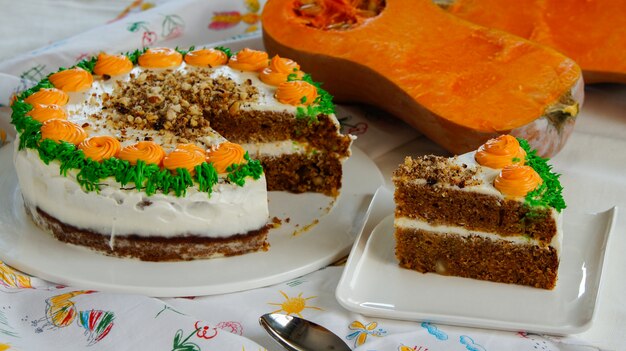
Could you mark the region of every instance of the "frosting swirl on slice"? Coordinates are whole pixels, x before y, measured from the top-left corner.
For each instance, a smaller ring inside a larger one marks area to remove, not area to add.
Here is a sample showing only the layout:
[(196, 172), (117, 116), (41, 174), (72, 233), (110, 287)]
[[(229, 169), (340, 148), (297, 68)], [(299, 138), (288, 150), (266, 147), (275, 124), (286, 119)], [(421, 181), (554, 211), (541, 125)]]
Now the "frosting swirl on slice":
[(94, 67), (94, 74), (102, 76), (106, 75), (109, 76), (113, 76), (125, 74), (129, 72), (133, 69), (133, 64), (127, 56), (123, 55), (111, 55), (104, 53), (100, 53), (97, 58), (96, 63)]
[(163, 159), (163, 167), (174, 172), (179, 168), (185, 168), (191, 175), (195, 175), (195, 167), (205, 162), (206, 154), (204, 150), (196, 145), (192, 144), (180, 144)]
[(78, 148), (82, 150), (86, 158), (90, 158), (95, 161), (99, 161), (113, 157), (114, 157), (119, 153), (121, 149), (121, 145), (119, 141), (114, 137), (104, 135), (106, 136), (96, 136), (88, 138), (78, 144)]
[(87, 71), (78, 67), (57, 72), (49, 76), (49, 81), (57, 88), (67, 92), (79, 92), (90, 88), (93, 82), (93, 76)]
[(282, 103), (292, 105), (308, 105), (312, 104), (318, 95), (316, 87), (309, 83), (304, 81), (290, 81), (281, 83), (278, 87), (275, 94), (275, 98)]
[(512, 165), (504, 167), (494, 181), (494, 187), (500, 191), (503, 195), (513, 197), (523, 197), (527, 195), (527, 193), (533, 190), (543, 182), (540, 176), (531, 166)]
[(238, 144), (230, 142), (224, 142), (210, 150), (207, 155), (206, 160), (208, 163), (212, 163), (218, 173), (227, 173), (227, 168), (233, 164), (239, 164), (243, 163), (244, 159), (245, 150)]
[(480, 165), (492, 168), (499, 169), (515, 163), (524, 164), (526, 153), (516, 138), (510, 135), (503, 135), (489, 140), (484, 144), (480, 146), (475, 155), (475, 159)]
[(126, 146), (119, 151), (117, 158), (128, 161), (132, 165), (136, 165), (138, 160), (141, 160), (147, 164), (155, 164), (160, 166), (162, 161), (165, 156), (165, 152), (160, 145), (152, 141), (141, 141), (132, 145)]
[(283, 82), (287, 82), (289, 74), (295, 74), (296, 78), (300, 78), (305, 74), (300, 70), (300, 66), (294, 61), (290, 59), (280, 57), (277, 55), (272, 58), (270, 62), (269, 67), (265, 68), (259, 75), (260, 80), (267, 84), (277, 86)]
[(259, 71), (267, 67), (268, 67), (268, 55), (266, 52), (254, 50), (248, 48), (244, 48), (231, 57), (228, 64), (231, 68), (243, 71)]
[(87, 136), (87, 134), (85, 130), (76, 124), (66, 120), (58, 119), (52, 119), (44, 122), (41, 127), (41, 135), (43, 140), (50, 139), (56, 142), (65, 141), (76, 145), (82, 142)]
[(206, 67), (214, 67), (226, 64), (228, 60), (226, 53), (220, 50), (210, 48), (208, 49), (200, 49), (188, 52), (184, 57), (184, 61), (188, 64), (193, 66)]
[(142, 54), (138, 57), (138, 62), (141, 67), (148, 68), (164, 68), (178, 66), (182, 63), (183, 59), (182, 54), (175, 50), (170, 48), (152, 48), (147, 50)]
[(43, 88), (24, 99), (24, 103), (25, 102), (32, 105), (36, 104), (40, 104), (53, 105), (63, 106), (67, 104), (69, 100), (69, 95), (63, 91), (59, 89), (53, 88)]
[(33, 105), (33, 109), (26, 114), (27, 115), (40, 122), (44, 122), (48, 120), (55, 119), (60, 119), (67, 120), (67, 114), (63, 108), (57, 105), (48, 105), (35, 103)]

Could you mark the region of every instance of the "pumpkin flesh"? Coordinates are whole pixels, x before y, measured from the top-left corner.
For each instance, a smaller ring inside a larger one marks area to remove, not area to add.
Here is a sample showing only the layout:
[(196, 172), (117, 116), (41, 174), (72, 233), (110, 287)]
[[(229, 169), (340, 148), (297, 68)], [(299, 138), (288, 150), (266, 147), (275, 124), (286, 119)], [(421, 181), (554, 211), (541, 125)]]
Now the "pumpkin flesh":
[(457, 0), (446, 10), (459, 17), (481, 25), (500, 29), (530, 40), (552, 47), (576, 61), (582, 67), (585, 83), (608, 82), (617, 82), (626, 83), (626, 1), (620, 0), (599, 1), (595, 0), (535, 0), (527, 1), (522, 5), (515, 6), (508, 0)]
[[(297, 0), (270, 0), (265, 6), (263, 14), (264, 41), (267, 51), (297, 60), (305, 71), (311, 72), (338, 101), (367, 103), (380, 107), (403, 119), (451, 152), (459, 153), (472, 150), (493, 135), (525, 130), (555, 107), (562, 105), (567, 112), (555, 128), (557, 135), (543, 154), (555, 154), (562, 146), (570, 132), (582, 96), (579, 67), (571, 60), (553, 50), (495, 29), (490, 29), (455, 18), (427, 0), (387, 0), (379, 15), (367, 17), (361, 15), (348, 0), (318, 0), (324, 4), (331, 3), (335, 13), (340, 12), (344, 21), (338, 25), (328, 18), (317, 19), (317, 25), (297, 11), (303, 4)], [(541, 139), (546, 133), (534, 126), (531, 133)]]

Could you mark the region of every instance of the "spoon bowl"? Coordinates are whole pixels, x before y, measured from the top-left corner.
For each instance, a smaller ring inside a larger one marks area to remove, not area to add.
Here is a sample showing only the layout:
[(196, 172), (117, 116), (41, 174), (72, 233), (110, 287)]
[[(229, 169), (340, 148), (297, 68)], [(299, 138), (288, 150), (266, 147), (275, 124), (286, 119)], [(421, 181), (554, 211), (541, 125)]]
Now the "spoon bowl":
[(312, 322), (298, 317), (275, 313), (269, 313), (259, 317), (259, 322), (264, 329), (280, 344), (288, 350), (293, 351), (351, 351), (350, 347), (339, 337), (324, 327)]

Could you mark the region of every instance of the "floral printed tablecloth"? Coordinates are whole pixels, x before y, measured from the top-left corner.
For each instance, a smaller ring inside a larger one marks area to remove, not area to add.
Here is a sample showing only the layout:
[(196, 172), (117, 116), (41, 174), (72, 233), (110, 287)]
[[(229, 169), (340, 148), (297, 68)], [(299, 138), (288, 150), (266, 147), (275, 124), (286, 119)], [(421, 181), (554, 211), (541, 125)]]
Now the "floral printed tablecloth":
[[(0, 350), (281, 350), (258, 324), (258, 317), (264, 313), (277, 312), (305, 317), (326, 326), (340, 336), (355, 350), (433, 351), (454, 350), (488, 351), (503, 350), (598, 350), (598, 347), (573, 345), (603, 345), (602, 349), (625, 349), (626, 302), (623, 278), (625, 260), (612, 254), (606, 274), (611, 280), (603, 286), (600, 301), (610, 301), (610, 305), (602, 304), (591, 331), (577, 336), (560, 338), (524, 333), (465, 328), (422, 322), (411, 322), (371, 318), (351, 312), (339, 306), (334, 293), (344, 267), (333, 266), (272, 286), (221, 295), (198, 297), (162, 298), (72, 288), (45, 281), (18, 271), (0, 261)], [(67, 66), (101, 51), (120, 52), (144, 46), (188, 46), (259, 35), (262, 2), (255, 0), (227, 0), (143, 1), (89, 2), (97, 10), (99, 4), (108, 7), (92, 17), (93, 29), (86, 20), (76, 24), (74, 33), (63, 27), (57, 34), (74, 35), (21, 54), (5, 55), (0, 65), (0, 143), (7, 144), (14, 137), (8, 104), (12, 94), (29, 86), (60, 66)], [(406, 154), (445, 152), (401, 123), (376, 110), (352, 106), (339, 108), (343, 131), (359, 135), (356, 145), (376, 161), (386, 178)], [(616, 162), (609, 184), (625, 185), (626, 157), (613, 154), (609, 150), (623, 150), (626, 145), (623, 99), (622, 104), (606, 110), (608, 116), (598, 123), (583, 120), (571, 143), (558, 158), (566, 171), (583, 173), (596, 162)], [(48, 6), (35, 17), (19, 19), (39, 23), (41, 18), (67, 15), (67, 11), (75, 11), (76, 16), (90, 16), (86, 3), (66, 1), (63, 8), (31, 2), (27, 6)], [(602, 196), (586, 202), (585, 210), (594, 212), (616, 205), (626, 205), (626, 194), (605, 187), (599, 190)], [(596, 109), (605, 101), (612, 105), (626, 95), (624, 87), (610, 87), (591, 92)], [(590, 147), (608, 152), (610, 160), (588, 153)], [(615, 244), (625, 249), (624, 232), (620, 232)], [(30, 38), (38, 35), (27, 31), (22, 36)], [(623, 220), (618, 223), (618, 231), (626, 228)], [(581, 169), (565, 164), (583, 165)], [(4, 26), (1, 33), (11, 33)]]

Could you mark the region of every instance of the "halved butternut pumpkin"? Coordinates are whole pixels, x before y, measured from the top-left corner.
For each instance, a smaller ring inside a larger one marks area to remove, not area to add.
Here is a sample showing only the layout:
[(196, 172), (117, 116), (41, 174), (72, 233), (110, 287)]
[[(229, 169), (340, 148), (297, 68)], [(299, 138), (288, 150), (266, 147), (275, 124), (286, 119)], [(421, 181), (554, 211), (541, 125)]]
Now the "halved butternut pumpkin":
[(481, 25), (501, 29), (524, 38), (552, 47), (576, 61), (583, 70), (585, 83), (609, 82), (626, 83), (626, 1), (622, 0), (599, 1), (581, 0), (536, 0), (526, 1), (521, 5), (514, 5), (508, 0), (456, 0), (446, 9), (459, 17)]
[(473, 24), (451, 15), (427, 0), (293, 0), (269, 0), (264, 7), (263, 16), (264, 43), (268, 52), (296, 60), (305, 72), (309, 72), (341, 102), (360, 102), (377, 106), (402, 119), (451, 152), (459, 154), (475, 149), (490, 138), (507, 133), (526, 138), (544, 156), (551, 156), (562, 148), (571, 132), (583, 98), (583, 86), (580, 68), (570, 59), (554, 50), (507, 33)]

